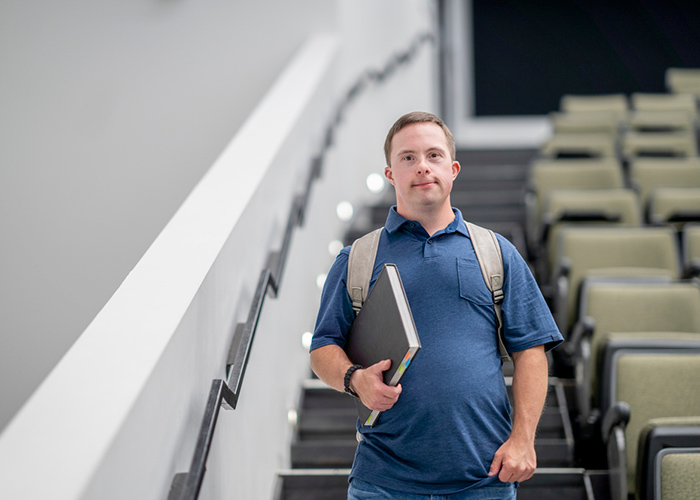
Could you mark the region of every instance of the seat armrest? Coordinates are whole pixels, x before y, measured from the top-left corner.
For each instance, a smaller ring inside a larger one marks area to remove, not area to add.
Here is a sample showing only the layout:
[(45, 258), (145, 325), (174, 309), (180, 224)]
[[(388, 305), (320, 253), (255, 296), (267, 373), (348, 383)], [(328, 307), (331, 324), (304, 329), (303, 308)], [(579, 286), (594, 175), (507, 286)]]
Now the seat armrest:
[(565, 340), (568, 339), (567, 308), (567, 296), (570, 291), (569, 275), (571, 268), (571, 263), (569, 259), (562, 258), (553, 283), (554, 287), (554, 315), (557, 325), (564, 336)]
[(589, 343), (595, 328), (595, 319), (590, 316), (585, 316), (576, 323), (573, 328), (569, 339), (564, 348), (567, 355), (572, 356), (578, 359), (581, 348), (581, 342), (588, 338)]
[[(572, 335), (572, 344), (574, 352), (572, 356), (575, 376), (575, 390), (577, 407), (581, 422), (591, 426), (597, 422), (599, 415), (591, 415), (591, 380), (593, 367), (590, 366), (591, 362), (591, 338), (594, 328), (594, 323), (592, 318), (589, 317), (578, 323)], [(577, 340), (573, 340), (574, 336)]]
[(614, 404), (606, 413), (603, 419), (601, 431), (602, 431), (602, 437), (605, 442), (608, 442), (614, 429), (618, 427), (625, 429), (629, 421), (631, 414), (631, 409), (628, 403), (621, 401)]
[(625, 402), (617, 402), (606, 412), (602, 425), (602, 433), (603, 439), (606, 444), (607, 452), (611, 500), (627, 500), (628, 496), (626, 447), (625, 430), (630, 417), (631, 411), (629, 404)]

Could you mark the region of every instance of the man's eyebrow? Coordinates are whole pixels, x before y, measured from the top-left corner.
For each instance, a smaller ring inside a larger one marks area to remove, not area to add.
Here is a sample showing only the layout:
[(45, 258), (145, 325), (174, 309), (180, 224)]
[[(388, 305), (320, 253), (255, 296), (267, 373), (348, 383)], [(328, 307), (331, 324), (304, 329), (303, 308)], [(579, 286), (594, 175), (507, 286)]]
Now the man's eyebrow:
[(407, 154), (415, 154), (415, 152), (414, 150), (406, 149), (404, 150), (398, 151), (396, 154), (396, 156), (401, 156)]
[[(435, 151), (443, 153), (446, 153), (446, 149), (440, 146), (434, 146), (427, 148), (426, 151), (431, 152), (435, 152)], [(401, 156), (407, 154), (416, 154), (415, 150), (407, 149), (403, 150), (401, 150), (396, 153), (396, 156)]]

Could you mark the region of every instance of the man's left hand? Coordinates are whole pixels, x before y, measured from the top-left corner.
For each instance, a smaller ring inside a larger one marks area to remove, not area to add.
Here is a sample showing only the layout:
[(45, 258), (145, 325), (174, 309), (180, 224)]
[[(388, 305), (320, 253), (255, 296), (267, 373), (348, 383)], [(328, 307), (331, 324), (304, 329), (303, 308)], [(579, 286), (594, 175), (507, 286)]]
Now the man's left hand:
[(517, 441), (511, 437), (498, 449), (491, 464), (488, 474), (489, 477), (497, 475), (500, 481), (506, 483), (521, 482), (530, 479), (533, 475), (537, 464), (534, 444)]

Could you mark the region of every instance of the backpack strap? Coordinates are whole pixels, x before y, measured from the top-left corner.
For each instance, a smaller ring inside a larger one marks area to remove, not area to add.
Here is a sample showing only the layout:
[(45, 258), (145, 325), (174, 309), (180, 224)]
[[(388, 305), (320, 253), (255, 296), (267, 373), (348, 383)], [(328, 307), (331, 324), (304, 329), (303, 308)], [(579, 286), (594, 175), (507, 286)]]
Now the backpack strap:
[(503, 323), (501, 307), (504, 298), (504, 294), (502, 290), (504, 271), (501, 250), (496, 237), (493, 231), (465, 221), (475, 253), (481, 269), (484, 280), (488, 288), (492, 293), (498, 331), (498, 346), (502, 361), (503, 362), (509, 361), (510, 357), (504, 343)]
[(357, 315), (367, 297), (379, 243), (382, 227), (371, 232), (354, 241), (351, 247), (349, 255), (347, 274), (347, 289), (352, 302), (353, 312)]

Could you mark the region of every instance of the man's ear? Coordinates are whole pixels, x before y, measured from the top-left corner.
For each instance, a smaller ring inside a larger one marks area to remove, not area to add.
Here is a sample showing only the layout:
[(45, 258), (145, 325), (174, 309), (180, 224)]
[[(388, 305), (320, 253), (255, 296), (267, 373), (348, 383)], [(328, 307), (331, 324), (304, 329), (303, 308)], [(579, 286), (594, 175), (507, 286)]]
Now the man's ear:
[(385, 166), (384, 174), (391, 184), (395, 186), (393, 178), (393, 173), (390, 166), (389, 168), (388, 165), (386, 168)]
[(453, 180), (456, 178), (461, 169), (461, 165), (456, 161), (454, 161), (452, 165), (453, 176)]

